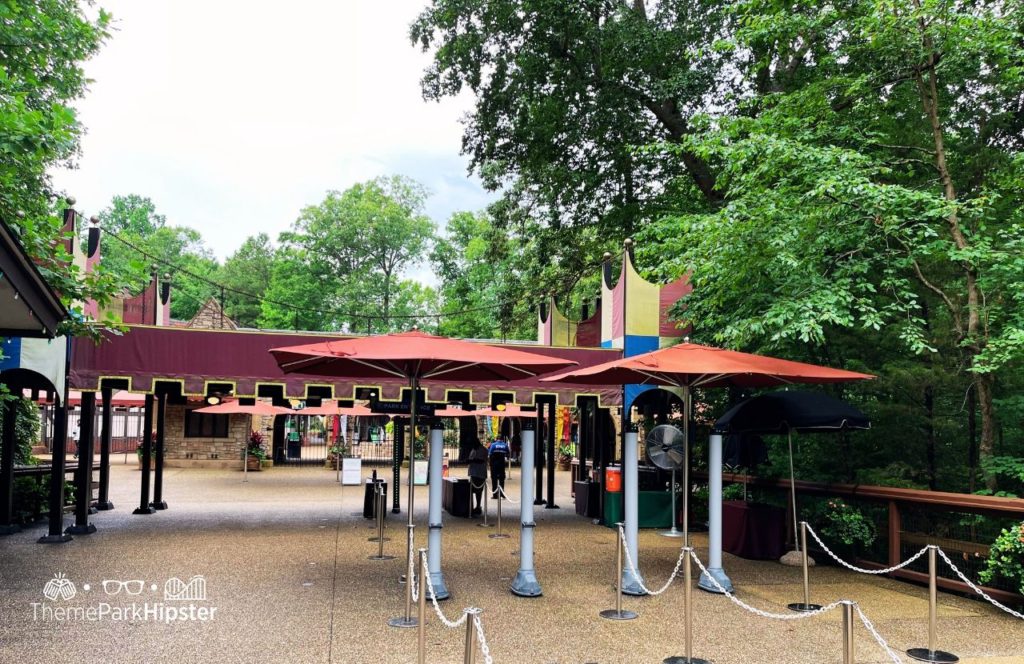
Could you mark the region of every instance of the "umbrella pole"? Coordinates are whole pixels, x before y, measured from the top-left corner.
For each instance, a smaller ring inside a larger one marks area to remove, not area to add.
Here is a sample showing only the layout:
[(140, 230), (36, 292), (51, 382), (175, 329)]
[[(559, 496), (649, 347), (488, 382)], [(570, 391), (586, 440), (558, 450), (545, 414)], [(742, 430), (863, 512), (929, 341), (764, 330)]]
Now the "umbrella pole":
[(787, 428), (789, 460), (790, 480), (790, 486), (791, 510), (792, 508), (794, 542), (795, 550), (800, 551), (800, 544), (796, 535), (796, 531), (798, 527), (798, 523), (795, 492), (795, 479), (791, 429)]
[[(248, 451), (249, 443), (248, 437), (246, 438), (243, 444), (243, 448), (244, 452), (243, 457), (243, 482), (247, 482)], [(252, 415), (250, 415), (250, 432), (252, 429)]]
[[(683, 429), (684, 437), (683, 489), (683, 547), (689, 547), (689, 508), (690, 486), (690, 442), (689, 438), (690, 428), (691, 404), (692, 394), (689, 386), (683, 386), (684, 406), (684, 425)], [(675, 522), (675, 514), (673, 514), (673, 525)]]

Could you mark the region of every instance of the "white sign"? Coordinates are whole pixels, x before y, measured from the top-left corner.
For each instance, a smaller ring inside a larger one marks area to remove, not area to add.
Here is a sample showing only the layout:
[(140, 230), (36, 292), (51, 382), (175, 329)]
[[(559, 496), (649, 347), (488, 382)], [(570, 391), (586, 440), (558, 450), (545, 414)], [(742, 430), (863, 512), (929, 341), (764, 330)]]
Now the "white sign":
[(342, 458), (342, 485), (358, 485), (362, 483), (361, 472), (361, 459), (355, 458)]
[(428, 469), (428, 461), (424, 460), (416, 460), (414, 463), (414, 485), (427, 485)]

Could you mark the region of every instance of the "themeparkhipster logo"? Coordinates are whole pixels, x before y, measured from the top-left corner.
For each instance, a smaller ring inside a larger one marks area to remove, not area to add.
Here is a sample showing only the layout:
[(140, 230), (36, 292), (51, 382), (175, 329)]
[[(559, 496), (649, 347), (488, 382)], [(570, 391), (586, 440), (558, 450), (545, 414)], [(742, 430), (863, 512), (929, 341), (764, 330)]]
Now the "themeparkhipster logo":
[[(63, 573), (59, 572), (44, 585), (42, 592), (45, 601), (31, 603), (34, 620), (49, 622), (80, 621), (89, 622), (162, 622), (167, 624), (179, 622), (212, 622), (218, 607), (208, 605), (206, 579), (201, 575), (194, 575), (187, 581), (174, 577), (167, 579), (162, 586), (162, 601), (158, 601), (161, 587), (156, 583), (138, 579), (105, 579), (97, 586), (87, 583), (78, 586)], [(93, 595), (101, 600), (82, 604), (83, 599), (90, 600)]]

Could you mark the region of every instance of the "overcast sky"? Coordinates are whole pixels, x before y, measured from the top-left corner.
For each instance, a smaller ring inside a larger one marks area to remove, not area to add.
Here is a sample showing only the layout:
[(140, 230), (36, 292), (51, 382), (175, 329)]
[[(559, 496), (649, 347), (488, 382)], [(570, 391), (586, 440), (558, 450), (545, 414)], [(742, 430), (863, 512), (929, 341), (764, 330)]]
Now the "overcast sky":
[(408, 26), (427, 0), (368, 1), (292, 0), (286, 3), (231, 0), (99, 0), (116, 18), (113, 35), (97, 56), (86, 64), (87, 75), (94, 80), (86, 97), (76, 104), (87, 132), (77, 170), (54, 172), (55, 184), (77, 198), (77, 209), (90, 216), (106, 206), (113, 195), (134, 193), (150, 197), (170, 223), (197, 228), (218, 258), (229, 256), (247, 236), (262, 231), (274, 237), (292, 223), (302, 206), (318, 203), (329, 189), (342, 190), (357, 182), (393, 172), (413, 177), (432, 190), (427, 212), (441, 225), (454, 210), (480, 210), (491, 198), (466, 171), (466, 160), (459, 155), (461, 128), (457, 120), (471, 105), (468, 97), (436, 103), (423, 101), (418, 82), (429, 58), (408, 42)]

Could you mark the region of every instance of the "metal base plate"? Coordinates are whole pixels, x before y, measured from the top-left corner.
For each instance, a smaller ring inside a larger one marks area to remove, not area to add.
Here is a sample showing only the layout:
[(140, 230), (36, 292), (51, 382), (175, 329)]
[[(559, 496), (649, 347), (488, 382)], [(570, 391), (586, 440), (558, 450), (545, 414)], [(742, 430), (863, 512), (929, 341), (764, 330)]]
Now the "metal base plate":
[(140, 507), (133, 510), (132, 514), (138, 515), (143, 514), (147, 515), (156, 513), (155, 509), (149, 506), (144, 508)]
[(479, 527), (485, 527), (487, 528), (494, 527), (495, 524), (487, 523), (477, 523), (476, 526)]
[[(367, 538), (367, 541), (376, 542), (380, 539), (376, 536), (371, 537)], [(383, 540), (385, 542), (391, 541), (391, 538), (387, 537), (384, 537)]]
[(816, 611), (822, 608), (823, 606), (811, 603), (809, 604), (801, 603), (791, 603), (786, 606), (791, 610), (797, 612), (809, 612)]
[(911, 648), (906, 651), (906, 654), (913, 659), (926, 662), (945, 664), (952, 664), (959, 661), (959, 657), (948, 652), (938, 650), (932, 651), (925, 648)]
[(626, 610), (620, 611), (613, 609), (609, 609), (607, 610), (603, 610), (599, 613), (600, 617), (611, 620), (618, 620), (622, 621), (627, 620), (632, 620), (638, 618), (638, 614), (635, 612)]
[(488, 538), (495, 539), (502, 539), (511, 537), (507, 534), (501, 533), (493, 533), (489, 535), (488, 534)]
[(414, 628), (418, 626), (417, 619), (412, 617), (408, 618), (402, 617), (397, 617), (395, 618), (389, 619), (387, 624), (392, 627), (403, 628)]
[(679, 530), (674, 529), (666, 531), (660, 531), (658, 534), (663, 537), (680, 538), (684, 536), (684, 533)]
[(101, 511), (114, 510), (114, 504), (109, 501), (105, 502), (97, 502), (95, 506), (97, 510)]
[(96, 529), (95, 525), (88, 523), (83, 525), (77, 525), (77, 524), (70, 526), (65, 529), (65, 534), (76, 535), (85, 535), (95, 533)]
[(373, 560), (391, 560), (395, 559), (395, 556), (386, 555), (378, 556), (374, 555), (376, 556), (369, 556), (368, 559)]
[(663, 660), (663, 664), (711, 664), (710, 661), (697, 657), (691, 657), (688, 659), (685, 657), (673, 656)]

